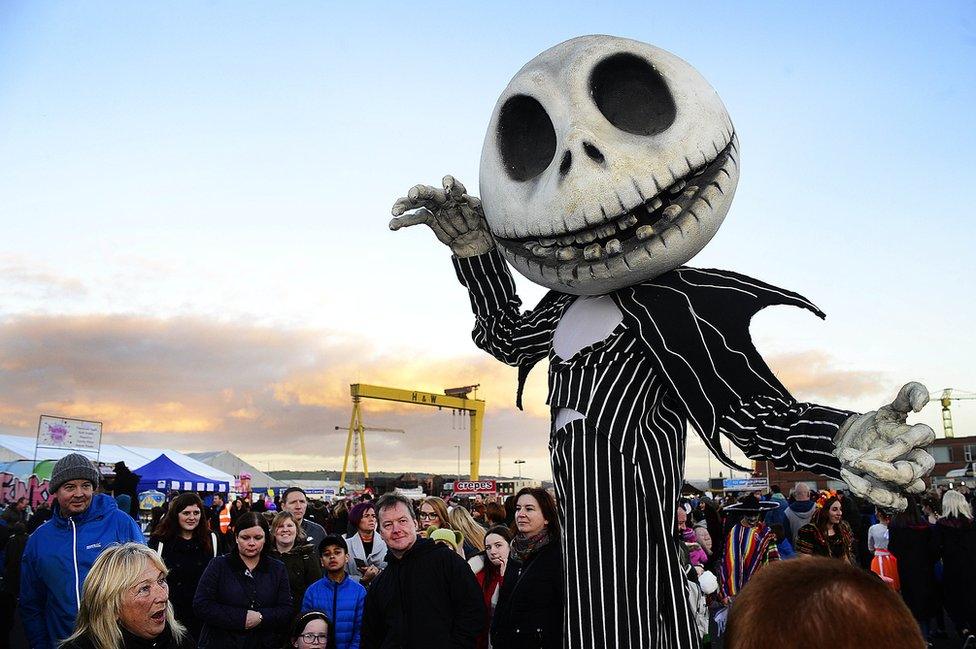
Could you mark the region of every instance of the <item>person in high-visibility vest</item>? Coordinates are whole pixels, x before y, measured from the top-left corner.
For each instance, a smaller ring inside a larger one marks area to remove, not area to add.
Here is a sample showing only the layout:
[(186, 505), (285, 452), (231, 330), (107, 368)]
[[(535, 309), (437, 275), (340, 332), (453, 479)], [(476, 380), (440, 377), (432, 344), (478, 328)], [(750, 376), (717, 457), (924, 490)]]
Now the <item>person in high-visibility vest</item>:
[(231, 523), (231, 503), (226, 503), (221, 509), (219, 513), (219, 525), (222, 534), (227, 534)]

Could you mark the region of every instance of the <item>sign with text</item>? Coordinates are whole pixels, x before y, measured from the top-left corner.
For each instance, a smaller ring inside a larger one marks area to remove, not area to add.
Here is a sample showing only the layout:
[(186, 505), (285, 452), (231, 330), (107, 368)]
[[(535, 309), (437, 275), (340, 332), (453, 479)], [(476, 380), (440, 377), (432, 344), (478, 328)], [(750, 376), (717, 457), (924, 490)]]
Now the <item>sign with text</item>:
[(456, 494), (495, 494), (497, 491), (497, 485), (495, 480), (482, 480), (480, 481), (458, 481), (453, 484), (453, 492)]
[(47, 448), (59, 448), (95, 452), (99, 451), (102, 432), (102, 423), (98, 422), (42, 415), (40, 417), (36, 446)]
[(730, 491), (755, 491), (767, 489), (769, 486), (768, 478), (738, 478), (734, 479), (723, 479), (723, 489)]

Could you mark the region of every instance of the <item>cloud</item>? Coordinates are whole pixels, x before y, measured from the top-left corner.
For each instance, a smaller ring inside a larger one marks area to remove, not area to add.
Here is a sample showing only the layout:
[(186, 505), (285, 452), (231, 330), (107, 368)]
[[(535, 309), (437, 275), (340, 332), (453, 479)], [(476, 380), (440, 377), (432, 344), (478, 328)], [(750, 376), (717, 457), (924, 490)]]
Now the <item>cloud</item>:
[(883, 395), (890, 391), (892, 382), (886, 380), (886, 374), (879, 372), (838, 368), (837, 359), (822, 351), (814, 350), (774, 354), (767, 359), (767, 363), (781, 381), (798, 399), (809, 400), (824, 399), (828, 400), (841, 399), (848, 400)]
[(40, 300), (78, 298), (87, 294), (87, 288), (81, 280), (55, 271), (45, 265), (26, 261), (17, 255), (0, 255), (0, 290), (8, 303), (11, 298), (23, 300)]
[[(395, 355), (377, 353), (366, 341), (335, 332), (265, 327), (245, 322), (187, 318), (164, 319), (128, 316), (17, 316), (0, 323), (0, 430), (33, 435), (40, 413), (103, 421), (106, 441), (192, 450), (230, 449), (264, 468), (271, 462), (274, 468), (340, 468), (346, 433), (351, 407), (349, 384), (360, 382), (440, 393), (446, 387), (480, 383), (478, 396), (488, 403), (481, 461), (482, 473), (497, 472), (498, 445), (503, 447), (502, 473), (513, 474), (512, 459), (526, 459), (525, 475), (548, 476), (546, 370), (544, 362), (529, 376), (522, 413), (514, 408), (517, 372), (473, 348), (471, 354), (443, 357), (420, 346)], [(367, 400), (362, 405), (367, 426), (405, 429), (406, 434), (367, 433), (367, 445), (371, 470), (427, 470), (453, 474), (457, 469), (456, 443), (462, 446), (462, 472), (467, 472), (468, 420), (431, 407)], [(880, 374), (841, 369), (830, 355), (814, 350), (772, 356), (768, 363), (798, 398), (827, 400), (882, 392)], [(707, 457), (691, 450), (688, 465), (689, 475), (704, 475)]]

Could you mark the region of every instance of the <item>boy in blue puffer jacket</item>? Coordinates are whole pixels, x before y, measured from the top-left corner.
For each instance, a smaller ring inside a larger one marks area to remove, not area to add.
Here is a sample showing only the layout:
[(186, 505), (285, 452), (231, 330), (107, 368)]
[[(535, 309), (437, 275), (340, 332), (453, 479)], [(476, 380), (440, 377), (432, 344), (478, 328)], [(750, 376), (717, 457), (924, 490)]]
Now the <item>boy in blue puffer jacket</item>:
[(129, 515), (119, 510), (113, 498), (104, 494), (93, 494), (100, 476), (89, 459), (79, 454), (69, 454), (55, 463), (50, 480), (50, 492), (56, 496), (51, 519), (35, 530), (28, 539), (21, 562), (20, 603), (22, 619), (31, 649), (52, 649), (73, 632), (84, 581), (96, 558), (109, 544), (131, 542), (145, 543), (144, 537), (139, 527)]
[(337, 535), (328, 535), (321, 543), (319, 549), (322, 566), (326, 576), (309, 586), (303, 600), (301, 612), (320, 611), (331, 617), (335, 630), (336, 648), (341, 649), (359, 649), (362, 621), (366, 591), (364, 587), (347, 576), (346, 565), (349, 559), (348, 548), (344, 539)]

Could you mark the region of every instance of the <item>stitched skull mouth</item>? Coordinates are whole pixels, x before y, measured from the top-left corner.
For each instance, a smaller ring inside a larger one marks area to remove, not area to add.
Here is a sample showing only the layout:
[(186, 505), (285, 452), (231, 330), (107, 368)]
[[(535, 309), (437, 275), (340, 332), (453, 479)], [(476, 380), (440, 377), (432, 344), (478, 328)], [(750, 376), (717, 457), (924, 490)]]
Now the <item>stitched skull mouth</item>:
[(667, 231), (675, 228), (684, 236), (685, 230), (709, 215), (714, 206), (706, 195), (710, 186), (723, 193), (719, 175), (731, 176), (727, 166), (737, 164), (737, 140), (733, 133), (727, 145), (707, 164), (693, 169), (632, 209), (609, 213), (603, 208), (604, 221), (575, 231), (544, 237), (532, 236), (517, 238), (504, 238), (495, 236), (496, 241), (511, 253), (529, 259), (544, 266), (573, 266), (573, 275), (578, 277), (579, 268), (621, 256), (626, 264), (628, 255), (638, 249), (645, 255), (649, 244), (656, 239), (667, 248), (667, 242), (662, 235)]

